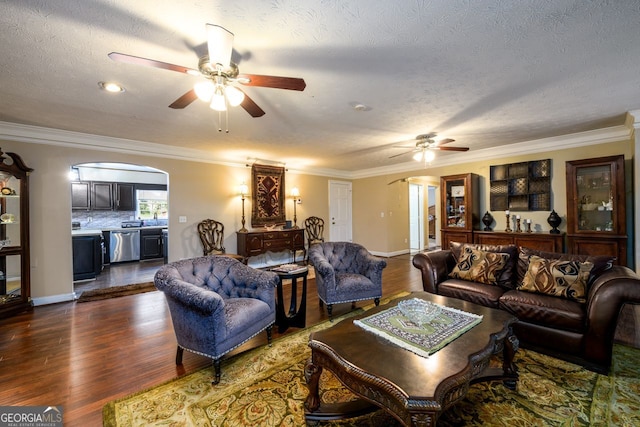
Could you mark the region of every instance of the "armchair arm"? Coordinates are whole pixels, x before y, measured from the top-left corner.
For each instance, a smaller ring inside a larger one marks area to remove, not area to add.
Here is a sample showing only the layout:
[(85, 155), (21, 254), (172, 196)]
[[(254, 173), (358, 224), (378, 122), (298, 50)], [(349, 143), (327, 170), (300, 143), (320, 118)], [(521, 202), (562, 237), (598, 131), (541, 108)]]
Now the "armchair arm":
[(365, 267), (363, 273), (368, 278), (374, 283), (378, 284), (382, 283), (382, 273), (383, 269), (387, 266), (386, 260), (380, 258), (367, 253), (365, 256), (365, 261), (363, 264)]
[(611, 359), (611, 347), (614, 337), (619, 314), (624, 304), (640, 304), (640, 277), (629, 268), (621, 266), (614, 266), (595, 279), (588, 292), (587, 311), (587, 331), (585, 343), (585, 353), (589, 359), (601, 361), (608, 366)]
[(455, 261), (451, 250), (442, 250), (423, 253), (419, 253), (414, 256), (412, 262), (415, 267), (421, 270), (423, 286), (424, 291), (437, 294), (438, 283), (448, 279), (448, 274)]

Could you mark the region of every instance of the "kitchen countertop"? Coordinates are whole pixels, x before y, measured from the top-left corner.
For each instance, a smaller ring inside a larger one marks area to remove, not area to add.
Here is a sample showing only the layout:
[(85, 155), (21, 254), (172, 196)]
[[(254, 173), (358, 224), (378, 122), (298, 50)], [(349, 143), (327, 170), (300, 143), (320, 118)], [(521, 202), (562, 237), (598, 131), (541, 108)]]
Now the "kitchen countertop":
[(75, 230), (72, 230), (72, 236), (83, 236), (98, 235), (102, 235), (102, 230), (100, 229), (79, 229)]
[(130, 231), (146, 229), (166, 229), (169, 227), (165, 225), (163, 226), (154, 226), (134, 227), (128, 228), (114, 227), (99, 229), (92, 229), (84, 228), (72, 230), (72, 236), (78, 236), (95, 235), (102, 234), (103, 231)]

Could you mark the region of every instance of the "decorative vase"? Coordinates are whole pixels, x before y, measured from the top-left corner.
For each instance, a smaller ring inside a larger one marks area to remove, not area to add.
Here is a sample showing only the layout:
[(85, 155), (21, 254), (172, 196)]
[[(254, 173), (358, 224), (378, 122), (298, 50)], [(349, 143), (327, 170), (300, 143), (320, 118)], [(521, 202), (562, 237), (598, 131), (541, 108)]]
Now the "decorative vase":
[(552, 211), (547, 219), (548, 224), (553, 228), (550, 230), (550, 234), (560, 234), (560, 232), (557, 227), (561, 224), (562, 219), (561, 218), (555, 211), (556, 210), (552, 210)]
[(482, 221), (485, 226), (484, 231), (492, 231), (492, 229), (490, 227), (493, 222), (493, 218), (491, 214), (487, 211), (482, 218)]

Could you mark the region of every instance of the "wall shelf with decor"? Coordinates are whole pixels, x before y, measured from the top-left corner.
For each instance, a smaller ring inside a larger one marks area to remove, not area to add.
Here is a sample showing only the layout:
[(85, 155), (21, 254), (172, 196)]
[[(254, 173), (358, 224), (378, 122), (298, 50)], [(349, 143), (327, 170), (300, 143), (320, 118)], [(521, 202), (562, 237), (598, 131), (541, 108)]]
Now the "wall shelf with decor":
[(514, 163), (494, 166), (490, 166), (490, 210), (495, 211), (551, 211), (551, 159), (535, 161)]

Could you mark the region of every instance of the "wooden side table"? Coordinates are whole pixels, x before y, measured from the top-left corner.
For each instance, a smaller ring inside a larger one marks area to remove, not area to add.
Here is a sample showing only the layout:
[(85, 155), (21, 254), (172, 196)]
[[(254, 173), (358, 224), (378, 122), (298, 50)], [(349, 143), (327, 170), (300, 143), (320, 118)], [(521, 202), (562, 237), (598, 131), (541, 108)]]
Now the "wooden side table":
[[(308, 267), (304, 267), (304, 270), (291, 273), (280, 272), (273, 270), (278, 274), (279, 278), (277, 289), (276, 314), (276, 323), (278, 326), (278, 332), (282, 333), (287, 330), (290, 326), (300, 328), (304, 328), (306, 324), (306, 305), (307, 285)], [(287, 279), (291, 279), (291, 297), (288, 314), (284, 308), (285, 303), (283, 293), (283, 286), (282, 282)], [(297, 279), (302, 278), (302, 291), (299, 308), (297, 305)]]

